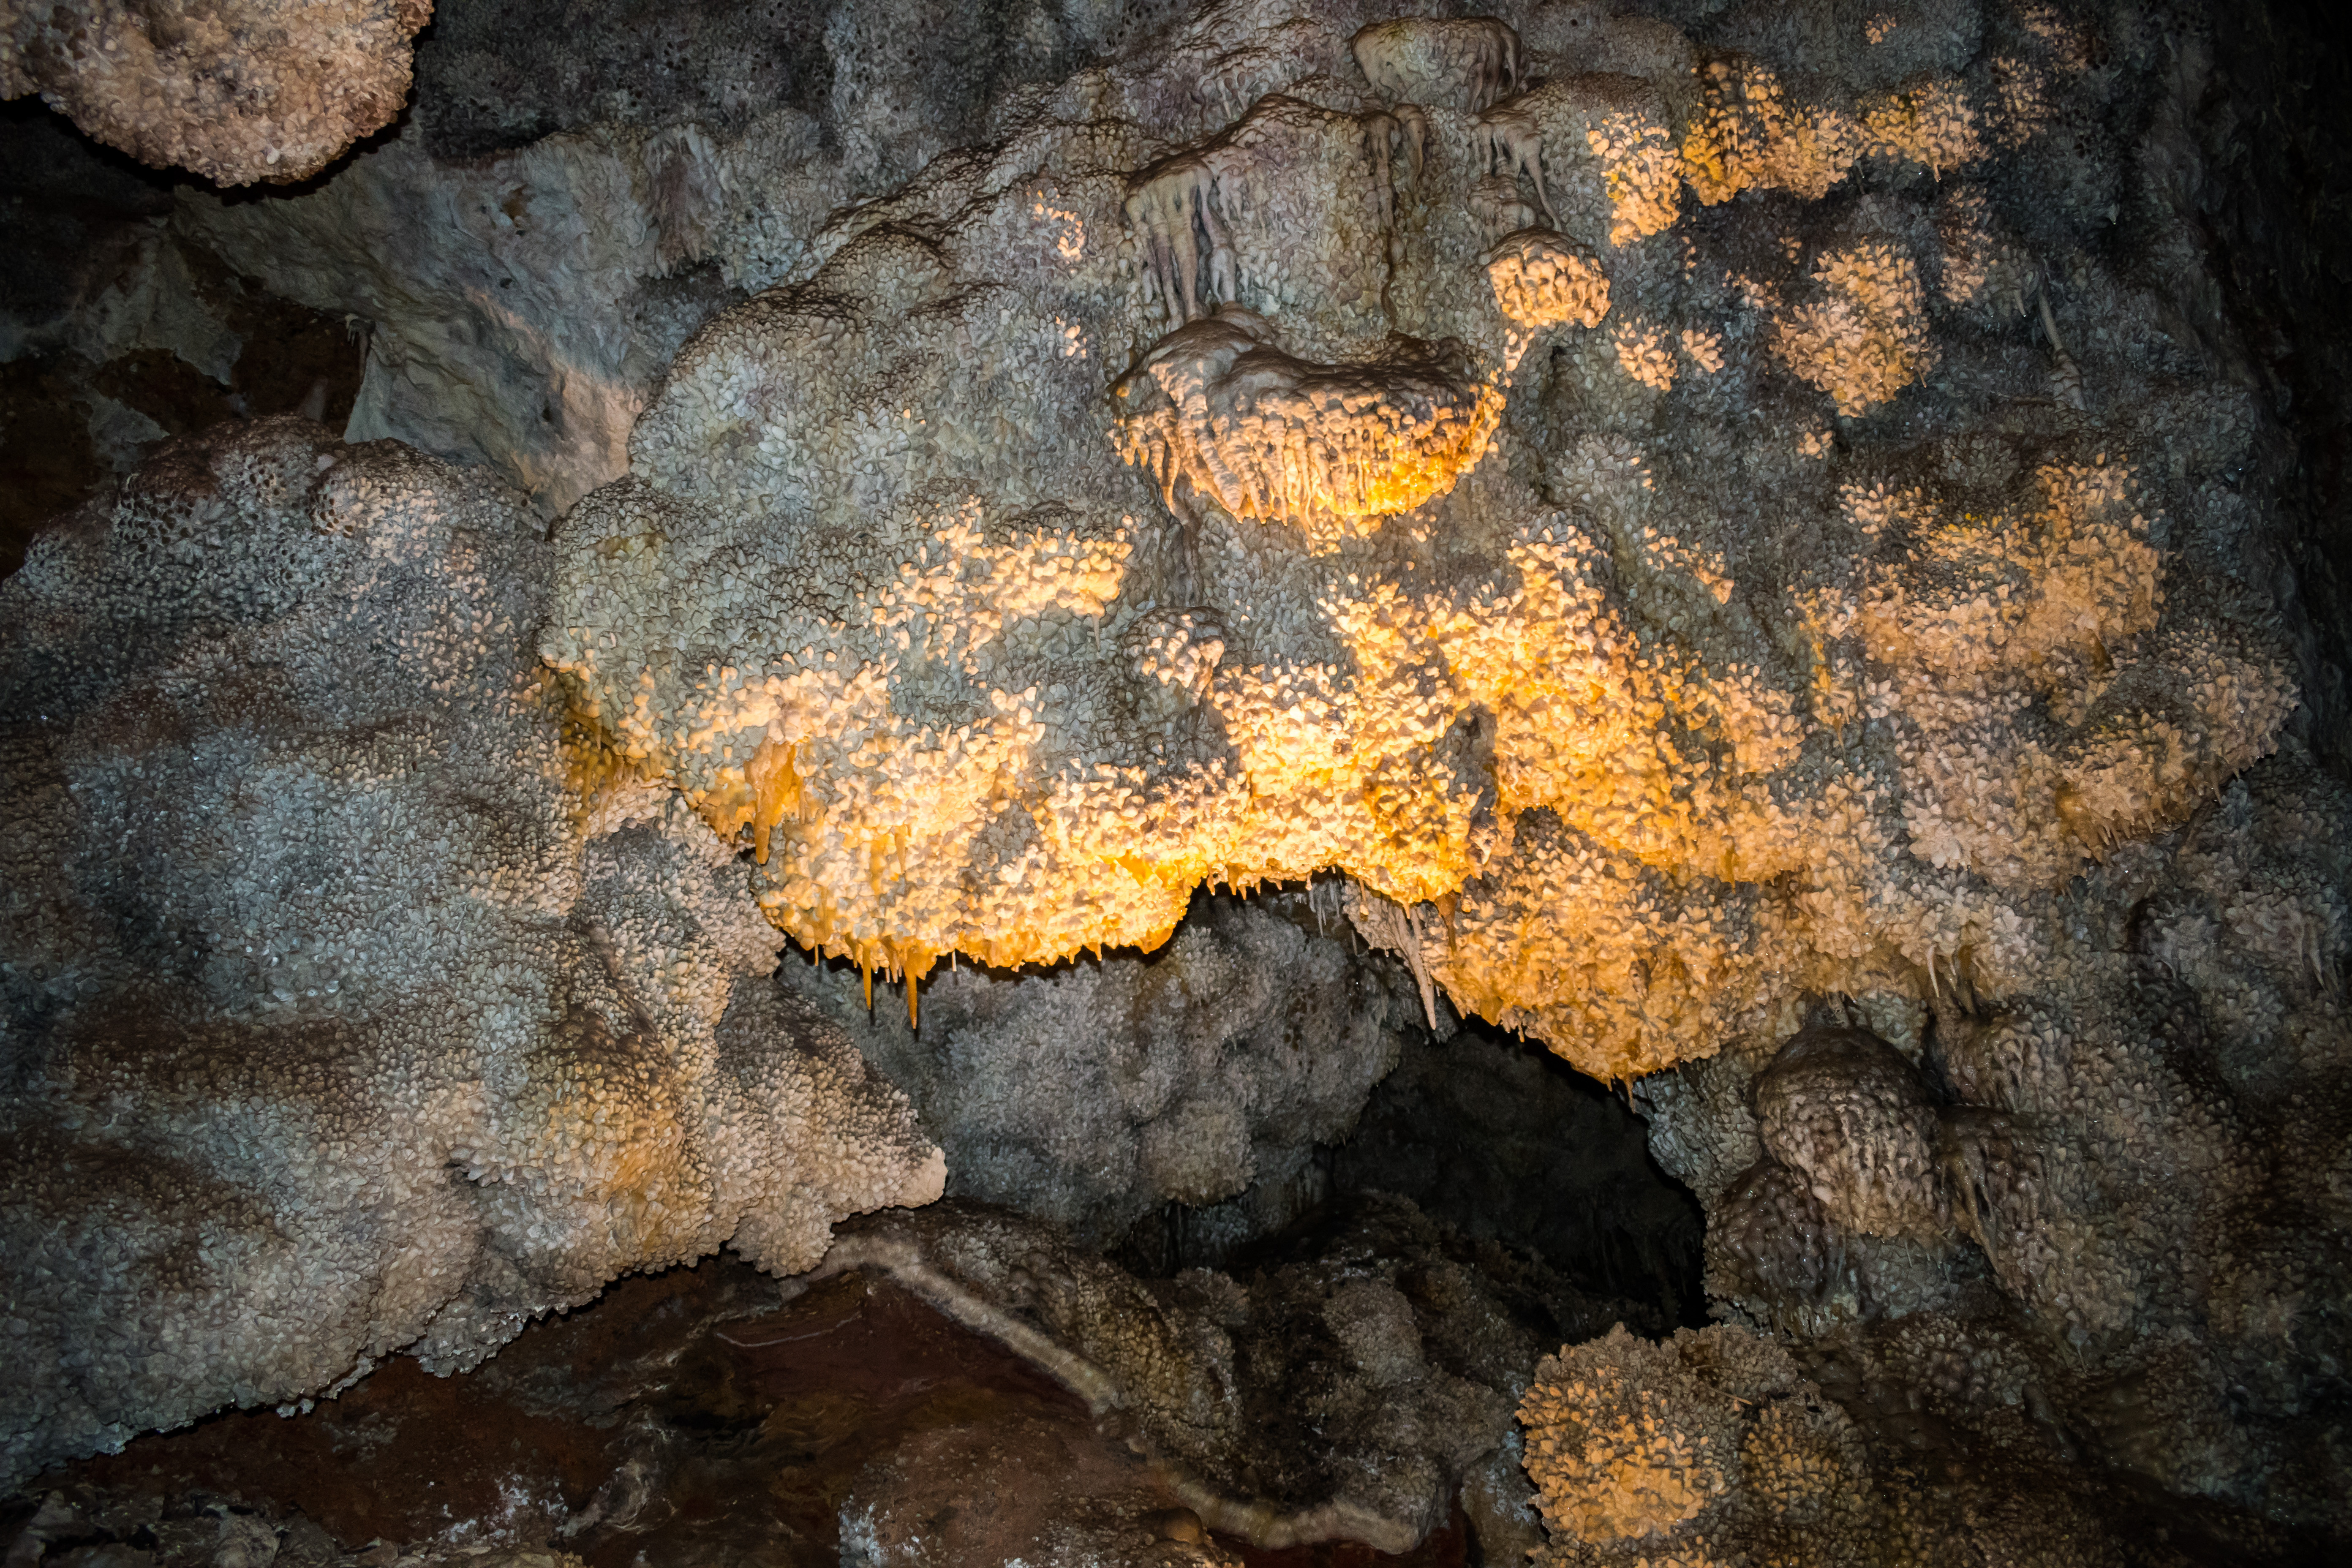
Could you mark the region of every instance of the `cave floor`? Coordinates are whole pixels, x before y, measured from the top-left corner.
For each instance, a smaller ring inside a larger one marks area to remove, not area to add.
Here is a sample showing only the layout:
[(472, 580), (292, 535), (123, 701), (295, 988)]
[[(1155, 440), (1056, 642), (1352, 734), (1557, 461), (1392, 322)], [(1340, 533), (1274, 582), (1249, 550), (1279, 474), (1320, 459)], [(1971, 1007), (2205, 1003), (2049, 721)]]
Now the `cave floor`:
[[(969, 1332), (886, 1279), (843, 1274), (785, 1303), (776, 1282), (728, 1258), (615, 1283), (591, 1305), (532, 1325), (476, 1372), (439, 1379), (398, 1356), (336, 1398), (287, 1417), (264, 1409), (225, 1414), (54, 1471), (29, 1488), (5, 1524), (10, 1559), (76, 1560), (79, 1568), (161, 1568), (224, 1563), (223, 1543), (244, 1520), (268, 1526), (280, 1545), (246, 1561), (284, 1568), (391, 1568), (540, 1549), (575, 1554), (593, 1568), (677, 1568), (708, 1563), (840, 1564), (844, 1510), (876, 1509), (901, 1531), (929, 1537), (928, 1561), (982, 1563), (1022, 1557), (1058, 1519), (1129, 1509), (1141, 1542), (1154, 1510), (1181, 1505), (1124, 1439), (1116, 1412), (1100, 1422), (1064, 1388), (994, 1342)], [(1449, 1525), (1405, 1557), (1339, 1542), (1267, 1552), (1220, 1536), (1215, 1544), (1240, 1563), (1296, 1568), (1380, 1563), (1449, 1568), (1473, 1560), (1459, 1510)]]

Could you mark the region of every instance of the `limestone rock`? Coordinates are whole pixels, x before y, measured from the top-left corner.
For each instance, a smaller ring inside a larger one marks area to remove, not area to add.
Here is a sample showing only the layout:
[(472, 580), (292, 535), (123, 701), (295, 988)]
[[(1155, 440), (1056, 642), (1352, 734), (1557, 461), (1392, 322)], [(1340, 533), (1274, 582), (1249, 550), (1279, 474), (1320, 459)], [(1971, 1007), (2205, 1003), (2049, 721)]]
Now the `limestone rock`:
[[(1409, 1551), (1443, 1521), (1457, 1484), (1512, 1445), (1507, 1415), (1550, 1325), (1579, 1336), (1595, 1331), (1616, 1305), (1585, 1297), (1540, 1265), (1492, 1244), (1473, 1247), (1440, 1231), (1404, 1199), (1370, 1195), (1338, 1208), (1319, 1235), (1246, 1281), (1199, 1268), (1146, 1281), (1072, 1245), (1053, 1228), (956, 1199), (908, 1215), (875, 1215), (846, 1228), (813, 1279), (851, 1270), (885, 1273), (968, 1328), (998, 1340), (1052, 1375), (1107, 1420), (1124, 1420), (1170, 1486), (1209, 1527), (1270, 1551), (1320, 1541), (1354, 1541), (1391, 1553)], [(1496, 1545), (1512, 1536), (1525, 1490), (1488, 1475)]]
[(472, 1366), (538, 1313), (583, 1301), (617, 1273), (696, 1258), (728, 1242), (768, 1268), (803, 1269), (824, 1252), (830, 1220), (874, 1205), (928, 1202), (941, 1187), (941, 1158), (841, 1036), (765, 983), (776, 957), (738, 864), (683, 807), (621, 781), (566, 733), (562, 709), (521, 638), (543, 612), (548, 555), (511, 494), (388, 443), (347, 448), (316, 426), (282, 418), (173, 444), (106, 499), (42, 538), (0, 595), (0, 710), (9, 813), (0, 833), (0, 1019), (13, 1087), (0, 1121), (0, 1209), (10, 1327), (23, 1363), (0, 1414), (0, 1466), (10, 1477), (229, 1405), (293, 1402), (344, 1384), (404, 1347), (439, 1372)]
[[(2041, 205), (2000, 172), (2048, 130), (2034, 104), (1994, 91), (1984, 49), (2084, 93), (2154, 94), (2154, 78), (2086, 74), (2055, 33), (1918, 45), (1948, 76), (1891, 89), (1876, 63), (1791, 87), (1761, 54), (1708, 66), (1655, 29), (1610, 24), (1612, 73), (1560, 78), (1483, 110), (1354, 99), (1328, 63), (1351, 35), (1287, 22), (1253, 104), (1206, 132), (1173, 119), (1142, 84), (1185, 72), (1215, 14), (1196, 18), (1071, 95), (1031, 97), (987, 160), (950, 160), (828, 230), (820, 268), (715, 320), (687, 347), (632, 437), (632, 472), (573, 509), (546, 651), (626, 752), (756, 848), (769, 917), (803, 944), (918, 977), (957, 951), (1002, 964), (1165, 939), (1190, 887), (1345, 871), (1433, 989), (1611, 1079), (1655, 1070), (1738, 1037), (1785, 1037), (1810, 992), (2015, 994), (2034, 984), (2065, 917), (2053, 892), (2094, 859), (2170, 828), (2272, 745), (2295, 698), (2259, 587), (2225, 565), (2238, 511), (2208, 479), (2252, 437), (2249, 406), (2196, 384), (2199, 346), (2166, 337), (2147, 290), (2085, 261), (2050, 277), (2080, 215)], [(1370, 56), (1390, 90), (1448, 52), (1408, 28)], [(1490, 221), (1557, 207), (1562, 238), (1496, 249)], [(2055, 378), (2087, 389), (2073, 421), (2018, 417)], [(1461, 57), (1482, 100), (1513, 58), (1482, 45)], [(2043, 358), (2011, 341), (2055, 296)], [(2043, 236), (2031, 276), (2007, 259), (2019, 230)]]
[(431, 17), (431, 0), (266, 0), (171, 10), (90, 0), (79, 5), (13, 5), (0, 14), (0, 100), (37, 92), (90, 135), (153, 166), (184, 168), (226, 186), (307, 180), (397, 115), (408, 96), (413, 38)]
[(1267, 893), (1250, 900), (1202, 895), (1174, 940), (1148, 960), (1129, 953), (1081, 960), (1055, 973), (1015, 976), (968, 967), (937, 970), (919, 985), (919, 1030), (910, 1027), (895, 991), (868, 992), (854, 971), (784, 962), (777, 977), (842, 1026), (867, 1061), (909, 1096), (925, 1131), (947, 1154), (950, 1194), (995, 1203), (1066, 1227), (1082, 1245), (1114, 1247), (1139, 1223), (1177, 1204), (1188, 1251), (1210, 1255), (1281, 1229), (1329, 1194), (1318, 1151), (1351, 1135), (1366, 1096), (1395, 1063), (1419, 1006), (1393, 994), (1375, 962), (1349, 952), (1351, 933), (1335, 914), (1322, 931), (1304, 896)]

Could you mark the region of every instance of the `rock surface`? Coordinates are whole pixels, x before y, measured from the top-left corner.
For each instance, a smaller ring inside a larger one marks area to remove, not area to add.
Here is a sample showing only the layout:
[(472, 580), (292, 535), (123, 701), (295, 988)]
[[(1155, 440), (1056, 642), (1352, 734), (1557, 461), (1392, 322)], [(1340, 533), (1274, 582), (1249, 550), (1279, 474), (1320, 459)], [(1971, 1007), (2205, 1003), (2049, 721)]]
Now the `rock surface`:
[(0, 971), (9, 1092), (0, 1110), (0, 1268), (21, 1369), (0, 1403), (0, 1467), (9, 1477), (226, 1405), (290, 1402), (349, 1382), (403, 1346), (439, 1371), (474, 1365), (537, 1313), (588, 1299), (618, 1273), (692, 1259), (729, 1242), (761, 1266), (793, 1272), (823, 1256), (829, 1221), (862, 1208), (937, 1196), (941, 1159), (841, 1035), (765, 984), (776, 957), (733, 858), (663, 793), (619, 788), (588, 800), (598, 754), (573, 742), (524, 641), (548, 585), (545, 544), (509, 492), (389, 444), (348, 448), (314, 425), (285, 418), (174, 443), (120, 490), (38, 540), (25, 568), (1, 586)]
[(1336, 1205), (1321, 1224), (1265, 1255), (1246, 1279), (1201, 1268), (1145, 1280), (1075, 1247), (1049, 1226), (952, 1200), (910, 1215), (870, 1217), (845, 1232), (814, 1279), (852, 1270), (886, 1275), (958, 1321), (1012, 1348), (1101, 1415), (1115, 1412), (1179, 1497), (1209, 1526), (1268, 1552), (1339, 1541), (1392, 1554), (1414, 1552), (1443, 1526), (1458, 1490), (1480, 1508), (1472, 1527), (1492, 1545), (1520, 1541), (1526, 1490), (1507, 1479), (1518, 1452), (1507, 1415), (1545, 1342), (1589, 1337), (1629, 1314), (1654, 1331), (1659, 1320), (1623, 1301), (1588, 1296), (1527, 1255), (1441, 1230), (1405, 1200), (1374, 1194)]
[(195, 7), (160, 8), (105, 0), (76, 5), (13, 5), (0, 14), (0, 100), (37, 92), (89, 135), (152, 166), (184, 168), (224, 186), (304, 181), (328, 166), (355, 141), (390, 124), (407, 99), (414, 37), (431, 17), (431, 0), (248, 0)]
[[(219, 701), (303, 660), (155, 652), (152, 611), (30, 639), (11, 938), (43, 1137), (99, 1140), (197, 1099), (228, 1130), (257, 1115), (243, 1079), (60, 1077), (100, 1037), (161, 1060), (142, 1007), (192, 1052), (289, 986), (236, 966), (351, 977), (343, 1009), (509, 942), (548, 1047), (467, 1105), (661, 1048), (728, 1065), (728, 1018), (785, 1006), (764, 974), (779, 940), (953, 996), (940, 1033), (1001, 1073), (1021, 1032), (958, 1019), (1081, 987), (935, 980), (940, 963), (1075, 964), (1171, 939), (1201, 887), (1297, 882), (1411, 971), (1430, 1028), (1450, 1004), (1539, 1040), (1644, 1108), (1657, 1156), (1706, 1206), (1711, 1338), (1569, 1348), (1528, 1407), (1561, 1561), (1857, 1553), (1877, 1530), (1927, 1562), (1962, 1537), (2069, 1561), (2168, 1560), (2131, 1531), (2133, 1497), (2351, 1535), (2341, 1423), (2347, 953), (2352, 801), (2307, 752), (2298, 690), (2341, 693), (2285, 573), (2289, 449), (2210, 240), (2214, 16), (2185, 7), (1978, 3), (1505, 6), (1481, 19), (1229, 0), (1195, 7), (1022, 7), (982, 39), (917, 5), (778, 11), (764, 50), (732, 49), (751, 14), (714, 4), (572, 38), (460, 14), (417, 125), (309, 193), (269, 203), (180, 195), (173, 226), (294, 299), (376, 323), (351, 428), (492, 464), (557, 519), (550, 552), (467, 629), (505, 685), (436, 692), (467, 718), (415, 743), (482, 770), (421, 808), (448, 862), (337, 907), (493, 912), (359, 965), (290, 941), (364, 834), (337, 828), (259, 893), (168, 892), (250, 863), (219, 842), (233, 766), (331, 824), (411, 754), (376, 727), (289, 771)], [(887, 1039), (963, 1144), (974, 1184), (1019, 1188), (1095, 1237), (1153, 1198), (1209, 1200), (1345, 1123), (1341, 1106), (1382, 1049), (1364, 1032), (1330, 1058), (1269, 1073), (1226, 1042), (1182, 1052), (1190, 1092), (1122, 1106), (1042, 1158), (1034, 1119)], [(709, 1124), (630, 1092), (575, 1146), (536, 1110), (428, 1151), (437, 1202), (509, 1170), (585, 1160), (574, 1206), (515, 1218), (532, 1287), (489, 1286), (452, 1338), (754, 1220), (753, 1252), (809, 1262), (833, 1213), (922, 1184), (915, 1133), (837, 1045), (816, 1048), (883, 1164), (811, 1205), (696, 1195), (673, 1248), (565, 1229), (670, 1223), (634, 1152), (683, 1149)], [(1328, 1353), (1330, 1397), (1433, 1424), (1385, 1264), (1362, 1263), (1271, 1312)], [(1510, 1490), (1507, 1448), (1349, 1436), (1274, 1506), (1424, 1529), (1430, 1485)], [(1213, 1311), (1069, 1262), (1107, 1346), (1181, 1328), (1155, 1438), (1244, 1497), (1244, 1427), (1172, 1416), (1213, 1366)], [(330, 613), (275, 574), (283, 521), (199, 552), (265, 626)], [(1062, 1253), (997, 1226), (934, 1237), (977, 1295), (1034, 1315), (1011, 1255)], [(374, 1083), (382, 1059), (296, 1012), (283, 1054)], [(711, 1186), (831, 1147), (791, 1131), (711, 1156)], [(58, 544), (12, 595), (131, 568)], [(57, 1280), (134, 1274), (89, 1220)], [(1132, 1040), (1143, 964), (1088, 993)], [(106, 1310), (148, 1358), (173, 1331), (131, 1300)], [(280, 1397), (205, 1352), (206, 1398)], [(173, 1213), (145, 1167), (121, 1174), (127, 1214)], [(323, 1385), (378, 1340), (289, 1372), (285, 1389)], [(592, 942), (610, 893), (645, 934)], [(1912, 1512), (1910, 1450), (1946, 1468)], [(178, 514), (131, 496), (124, 537)], [(68, 865), (105, 892), (55, 900)]]
[[(615, 1283), (599, 1301), (527, 1328), (499, 1357), (465, 1376), (436, 1380), (404, 1357), (350, 1391), (287, 1420), (257, 1411), (136, 1440), (123, 1454), (55, 1469), (0, 1518), (0, 1541), (22, 1563), (81, 1552), (140, 1552), (153, 1568), (211, 1568), (232, 1542), (294, 1568), (452, 1568), (488, 1562), (499, 1568), (667, 1568), (749, 1559), (816, 1568), (843, 1563), (959, 1565), (1012, 1560), (1087, 1568), (1445, 1568), (1514, 1556), (1498, 1516), (1444, 1511), (1427, 1540), (1401, 1556), (1339, 1541), (1268, 1550), (1201, 1519), (1182, 1472), (1143, 1453), (1142, 1426), (1161, 1418), (1146, 1399), (1095, 1411), (1036, 1363), (937, 1310), (882, 1268), (848, 1270), (808, 1284), (764, 1279), (735, 1259)], [(1356, 1324), (1483, 1326), (1488, 1363), (1591, 1322), (1588, 1306), (1563, 1322), (1542, 1305), (1541, 1278), (1493, 1247), (1465, 1249), (1394, 1219), (1376, 1230), (1382, 1251), (1403, 1239), (1409, 1299), (1355, 1281), (1372, 1309), (1328, 1292), (1350, 1271), (1311, 1260), (1276, 1287), (1197, 1277), (1267, 1314), (1260, 1373), (1239, 1367), (1253, 1401), (1312, 1392), (1318, 1364), (1344, 1382), (1360, 1376), (1341, 1347), (1369, 1341)], [(1434, 1326), (1423, 1352), (1392, 1332), (1374, 1357), (1386, 1371), (1435, 1379), (1475, 1349)], [(1268, 1445), (1265, 1459), (1291, 1468), (1316, 1456)], [(1011, 1232), (1051, 1249), (1046, 1232), (1016, 1224)], [(1454, 1282), (1445, 1310), (1424, 1280)], [(1306, 1433), (1296, 1424), (1268, 1429), (1287, 1444)]]
[[(1642, 76), (1575, 74), (1580, 59), (1531, 41), (1545, 84), (1482, 110), (1391, 101), (1346, 73), (1344, 16), (1273, 28), (1271, 15), (1214, 9), (1012, 113), (988, 156), (953, 157), (828, 226), (814, 270), (714, 320), (688, 344), (631, 437), (631, 471), (566, 516), (557, 614), (542, 645), (628, 752), (757, 848), (763, 908), (799, 942), (918, 976), (951, 950), (1004, 963), (1165, 937), (1199, 880), (1294, 878), (1334, 865), (1396, 907), (1416, 964), (1466, 1008), (1538, 1035), (1595, 1075), (1623, 1078), (1797, 1024), (1806, 991), (1901, 996), (2030, 990), (2065, 940), (2064, 884), (2095, 858), (2181, 823), (2222, 779), (2267, 752), (2294, 700), (2283, 648), (2234, 544), (2250, 502), (2219, 483), (2255, 438), (2252, 405), (2204, 374), (2217, 350), (2171, 331), (2154, 282), (2084, 247), (2126, 197), (2140, 255), (2173, 256), (2182, 220), (2103, 140), (2063, 142), (2064, 113), (2160, 117), (2170, 89), (2143, 66), (2090, 71), (2081, 29), (1960, 7), (1885, 52), (1822, 12), (1832, 51), (1801, 104), (1780, 84), (1802, 29), (1719, 39), (1706, 72), (1651, 23), (1594, 23)], [(1502, 312), (1472, 187), (1503, 176), (1608, 277), (1607, 316)], [(1262, 98), (1218, 127), (1171, 87), (1246, 54)]]
[(872, 1004), (854, 970), (784, 963), (778, 977), (844, 1027), (867, 1061), (906, 1093), (949, 1159), (949, 1193), (1008, 1206), (1066, 1228), (1081, 1246), (1111, 1247), (1164, 1213), (1176, 1214), (1187, 1262), (1220, 1263), (1235, 1246), (1278, 1233), (1330, 1195), (1324, 1151), (1349, 1137), (1368, 1095), (1419, 1030), (1418, 1001), (1392, 990), (1385, 964), (1360, 956), (1344, 921), (1318, 929), (1307, 896), (1276, 893), (1250, 900), (1202, 896), (1173, 941), (1149, 957), (1115, 953), (1040, 975), (1013, 976), (971, 967), (935, 973), (920, 988), (919, 1031), (908, 1026), (895, 991), (876, 992)]

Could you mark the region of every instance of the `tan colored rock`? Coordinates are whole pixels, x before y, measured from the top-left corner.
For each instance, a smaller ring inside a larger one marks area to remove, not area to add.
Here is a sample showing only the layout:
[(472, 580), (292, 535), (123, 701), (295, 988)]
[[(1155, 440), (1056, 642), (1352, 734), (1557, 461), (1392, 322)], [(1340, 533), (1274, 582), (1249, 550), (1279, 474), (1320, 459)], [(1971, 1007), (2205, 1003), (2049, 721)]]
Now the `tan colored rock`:
[(391, 123), (408, 98), (413, 37), (431, 17), (431, 0), (256, 0), (198, 7), (144, 6), (94, 0), (81, 6), (13, 4), (0, 11), (0, 100), (36, 92), (93, 137), (155, 167), (182, 167), (225, 186), (302, 181), (319, 173), (358, 140)]

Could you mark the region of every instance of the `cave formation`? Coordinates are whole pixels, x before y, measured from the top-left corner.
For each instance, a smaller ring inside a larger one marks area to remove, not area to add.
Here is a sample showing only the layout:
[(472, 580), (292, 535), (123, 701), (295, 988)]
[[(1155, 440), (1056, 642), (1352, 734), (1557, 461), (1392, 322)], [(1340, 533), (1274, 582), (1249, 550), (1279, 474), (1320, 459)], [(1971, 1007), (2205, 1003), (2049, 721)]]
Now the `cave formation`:
[(1532, 0), (1474, 14), (1258, 0), (692, 0), (69, 3), (0, 12), (0, 1522), (12, 1568), (575, 1568), (730, 1561), (858, 1564), (2326, 1563), (2350, 1548), (2352, 765), (2340, 466), (2346, 53), (2325, 7), (2151, 0)]

